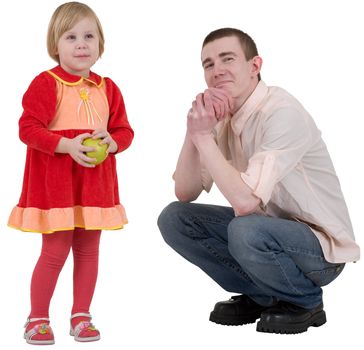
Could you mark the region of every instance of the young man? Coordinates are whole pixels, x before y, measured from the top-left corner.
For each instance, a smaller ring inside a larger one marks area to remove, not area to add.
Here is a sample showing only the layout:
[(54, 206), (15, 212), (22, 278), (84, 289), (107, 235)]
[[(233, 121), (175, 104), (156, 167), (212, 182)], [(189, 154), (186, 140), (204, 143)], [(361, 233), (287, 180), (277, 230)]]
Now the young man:
[[(227, 291), (241, 294), (223, 302), (218, 302), (210, 315), (210, 321), (226, 325), (240, 325), (254, 322), (259, 319), (257, 331), (279, 333), (301, 333), (311, 326), (320, 326), (326, 322), (321, 287), (333, 281), (343, 270), (345, 263), (359, 260), (359, 248), (355, 242), (349, 215), (329, 153), (312, 118), (297, 100), (281, 88), (267, 86), (259, 77), (262, 63), (253, 40), (245, 33), (233, 28), (223, 28), (210, 33), (204, 40), (201, 57), (208, 90), (196, 96), (187, 117), (187, 132), (174, 175), (176, 196), (180, 200), (166, 207), (157, 221), (165, 241), (181, 255), (204, 271)], [(192, 203), (203, 190), (210, 191), (213, 181), (232, 207), (225, 207)]]

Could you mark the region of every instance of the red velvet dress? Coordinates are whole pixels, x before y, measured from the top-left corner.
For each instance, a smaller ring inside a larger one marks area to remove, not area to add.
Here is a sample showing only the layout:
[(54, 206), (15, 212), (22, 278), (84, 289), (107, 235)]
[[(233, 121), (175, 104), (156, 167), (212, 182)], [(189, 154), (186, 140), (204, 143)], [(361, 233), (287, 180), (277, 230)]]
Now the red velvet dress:
[(118, 146), (117, 154), (130, 146), (134, 133), (128, 121), (122, 96), (119, 89), (111, 79), (103, 78), (92, 72), (88, 79), (69, 74), (59, 66), (42, 73), (33, 80), (23, 98), (24, 111), (19, 121), (19, 137), (27, 146), (27, 152), (22, 191), (18, 205), (13, 209), (9, 219), (9, 226), (25, 231), (48, 233), (73, 229), (78, 226), (87, 229), (120, 229), (127, 221), (125, 211), (119, 199), (115, 154), (109, 154), (105, 161), (94, 168), (86, 168), (78, 164), (67, 154), (54, 153), (61, 137), (73, 138), (78, 135), (101, 127), (106, 128)]

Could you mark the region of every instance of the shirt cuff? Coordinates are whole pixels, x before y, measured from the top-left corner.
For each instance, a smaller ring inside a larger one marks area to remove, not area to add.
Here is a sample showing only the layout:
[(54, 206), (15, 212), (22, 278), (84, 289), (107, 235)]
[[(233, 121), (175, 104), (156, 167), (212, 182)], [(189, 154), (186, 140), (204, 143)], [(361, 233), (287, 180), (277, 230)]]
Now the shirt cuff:
[(241, 173), (241, 177), (244, 182), (252, 189), (254, 195), (261, 199), (263, 205), (267, 205), (270, 199), (275, 185), (277, 180), (277, 177), (275, 169), (276, 157), (272, 154), (267, 154), (261, 159), (255, 159), (250, 162), (247, 170), (245, 173)]

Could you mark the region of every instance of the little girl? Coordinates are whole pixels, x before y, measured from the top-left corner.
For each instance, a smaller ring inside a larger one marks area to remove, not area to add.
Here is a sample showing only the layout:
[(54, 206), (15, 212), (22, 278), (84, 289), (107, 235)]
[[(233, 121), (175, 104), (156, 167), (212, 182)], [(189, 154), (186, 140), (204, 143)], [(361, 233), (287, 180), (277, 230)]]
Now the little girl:
[[(89, 70), (104, 52), (104, 38), (101, 25), (95, 13), (87, 5), (76, 2), (69, 2), (58, 7), (54, 13), (49, 24), (47, 42), (49, 55), (60, 65), (40, 74), (33, 80), (23, 98), (24, 111), (19, 122), (19, 137), (27, 146), (27, 153), (22, 191), (19, 202), (10, 215), (9, 226), (25, 231), (42, 233), (42, 250), (31, 279), (31, 309), (24, 335), (29, 344), (54, 344), (54, 336), (49, 323), (49, 306), (59, 274), (72, 247), (74, 260), (73, 289), (74, 300), (71, 315), (70, 334), (79, 342), (100, 340), (100, 332), (92, 325), (89, 310), (97, 279), (99, 242), (102, 229), (112, 230), (122, 228), (127, 221), (124, 209), (119, 200), (115, 154), (124, 151), (131, 144), (133, 133), (128, 121), (121, 92), (111, 79), (102, 77)], [(101, 139), (100, 143), (108, 145), (108, 158), (99, 165), (92, 164), (96, 159), (87, 157), (85, 153), (95, 149), (82, 145), (83, 140), (89, 137)]]

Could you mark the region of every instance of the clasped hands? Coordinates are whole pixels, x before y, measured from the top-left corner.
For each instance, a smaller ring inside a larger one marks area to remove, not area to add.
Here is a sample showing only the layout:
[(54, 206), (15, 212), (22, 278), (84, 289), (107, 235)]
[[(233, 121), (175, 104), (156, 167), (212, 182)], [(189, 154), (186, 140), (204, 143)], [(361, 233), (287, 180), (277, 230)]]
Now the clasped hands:
[(188, 112), (187, 128), (188, 132), (193, 140), (197, 138), (212, 135), (212, 131), (218, 122), (232, 115), (233, 105), (233, 100), (230, 94), (225, 90), (217, 88), (209, 88), (202, 93), (198, 94), (192, 104), (192, 108)]
[(85, 152), (90, 152), (94, 150), (94, 148), (85, 146), (82, 143), (85, 138), (91, 137), (94, 139), (101, 139), (100, 144), (109, 144), (107, 151), (109, 153), (113, 153), (117, 151), (117, 145), (109, 133), (104, 129), (98, 129), (94, 130), (92, 134), (88, 133), (83, 133), (72, 139), (67, 139), (64, 153), (68, 153), (77, 163), (85, 167), (96, 167), (91, 163), (95, 160), (86, 156)]

